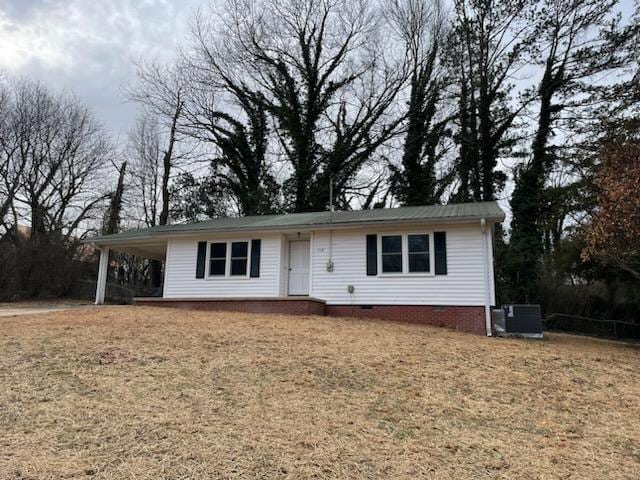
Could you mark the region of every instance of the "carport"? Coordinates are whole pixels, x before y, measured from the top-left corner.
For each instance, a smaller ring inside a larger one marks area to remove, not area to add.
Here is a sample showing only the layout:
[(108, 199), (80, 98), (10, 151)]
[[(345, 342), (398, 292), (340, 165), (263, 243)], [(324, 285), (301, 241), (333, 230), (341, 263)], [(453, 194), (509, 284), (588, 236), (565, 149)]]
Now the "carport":
[(104, 303), (106, 288), (108, 268), (110, 264), (109, 259), (111, 251), (115, 251), (133, 255), (152, 260), (158, 260), (164, 263), (166, 255), (167, 241), (151, 240), (139, 240), (110, 238), (110, 240), (106, 240), (98, 239), (91, 242), (100, 252), (99, 264), (96, 288), (95, 304), (99, 305)]

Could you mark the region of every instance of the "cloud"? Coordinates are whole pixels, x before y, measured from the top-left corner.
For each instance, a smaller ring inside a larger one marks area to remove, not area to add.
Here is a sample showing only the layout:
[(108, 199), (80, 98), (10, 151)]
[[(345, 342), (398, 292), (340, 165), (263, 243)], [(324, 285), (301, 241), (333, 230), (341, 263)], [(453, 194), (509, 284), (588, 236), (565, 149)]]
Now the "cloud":
[(76, 94), (95, 111), (97, 115), (115, 135), (123, 135), (131, 125), (135, 116), (135, 107), (124, 103), (120, 90), (135, 79), (132, 59), (143, 58), (171, 59), (178, 45), (185, 37), (188, 19), (199, 0), (106, 0), (98, 1), (76, 0), (3, 0), (0, 9), (0, 69), (14, 75), (36, 78), (53, 88)]

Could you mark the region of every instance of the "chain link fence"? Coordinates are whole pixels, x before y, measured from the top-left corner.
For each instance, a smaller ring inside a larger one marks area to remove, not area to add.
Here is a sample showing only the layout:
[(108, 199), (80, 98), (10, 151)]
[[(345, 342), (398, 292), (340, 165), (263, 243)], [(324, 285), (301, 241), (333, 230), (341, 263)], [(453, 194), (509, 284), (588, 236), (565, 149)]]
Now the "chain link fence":
[(640, 340), (640, 323), (625, 321), (596, 319), (572, 315), (558, 313), (554, 313), (547, 317), (543, 322), (543, 326), (544, 330), (551, 330), (575, 333), (607, 338), (630, 340)]

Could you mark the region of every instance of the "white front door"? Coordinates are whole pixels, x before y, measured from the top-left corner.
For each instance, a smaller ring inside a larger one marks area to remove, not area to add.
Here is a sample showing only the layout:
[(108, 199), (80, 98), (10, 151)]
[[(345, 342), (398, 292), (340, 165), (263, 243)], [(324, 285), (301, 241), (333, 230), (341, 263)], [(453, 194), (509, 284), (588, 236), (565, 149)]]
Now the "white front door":
[(309, 295), (310, 242), (307, 240), (302, 240), (298, 241), (289, 241), (289, 264), (288, 291), (289, 295)]

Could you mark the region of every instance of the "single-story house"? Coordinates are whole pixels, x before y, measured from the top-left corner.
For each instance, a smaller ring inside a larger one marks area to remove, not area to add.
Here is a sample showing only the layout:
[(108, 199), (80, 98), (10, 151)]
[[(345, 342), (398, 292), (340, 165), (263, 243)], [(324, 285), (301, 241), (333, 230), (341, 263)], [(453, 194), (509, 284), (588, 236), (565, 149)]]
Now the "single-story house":
[(350, 211), (333, 211), (214, 219), (197, 223), (160, 226), (93, 238), (91, 242), (101, 250), (96, 297), (96, 304), (103, 304), (110, 249), (164, 261), (163, 297), (134, 299), (135, 304), (221, 310), (312, 314), (391, 319), (440, 325), (464, 331), (492, 335), (490, 309), (495, 303), (493, 240), (494, 225), (504, 220), (505, 214), (495, 201), (457, 204)]

